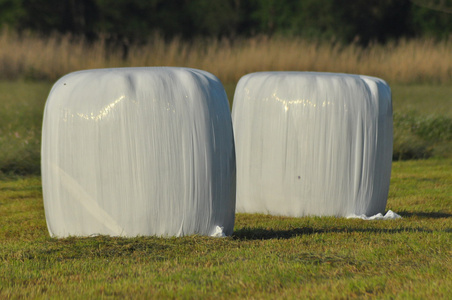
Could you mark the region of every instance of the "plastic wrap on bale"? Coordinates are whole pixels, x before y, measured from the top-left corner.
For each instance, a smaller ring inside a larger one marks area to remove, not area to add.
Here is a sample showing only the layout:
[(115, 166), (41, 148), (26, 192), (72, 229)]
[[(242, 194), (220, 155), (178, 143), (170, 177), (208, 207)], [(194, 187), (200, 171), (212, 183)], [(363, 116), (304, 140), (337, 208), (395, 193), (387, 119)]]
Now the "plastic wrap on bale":
[(258, 213), (299, 217), (308, 215), (325, 216), (373, 215), (385, 211), (390, 181), (392, 152), (392, 104), (390, 87), (383, 80), (373, 77), (345, 74), (304, 72), (261, 72), (246, 75), (240, 79), (235, 92), (232, 114), (236, 147), (237, 169), (237, 212)]
[(235, 215), (235, 157), (232, 125), (227, 98), (223, 86), (215, 76), (204, 71), (186, 68), (157, 67), (153, 68), (127, 68), (88, 70), (71, 73), (57, 81), (50, 92), (45, 108), (42, 135), (42, 180), (45, 212), (48, 229), (52, 237), (103, 235), (118, 236), (181, 236), (194, 234), (219, 236), (232, 234)]

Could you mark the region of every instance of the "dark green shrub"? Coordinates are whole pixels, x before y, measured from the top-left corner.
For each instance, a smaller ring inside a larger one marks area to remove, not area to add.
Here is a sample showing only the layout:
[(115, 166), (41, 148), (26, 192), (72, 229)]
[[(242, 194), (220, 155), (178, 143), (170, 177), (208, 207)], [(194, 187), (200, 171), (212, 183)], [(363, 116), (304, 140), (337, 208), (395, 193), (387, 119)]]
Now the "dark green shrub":
[(403, 113), (405, 114), (394, 113), (394, 137), (393, 160), (418, 159), (427, 158), (432, 156), (447, 157), (451, 157), (452, 135), (452, 118), (440, 115), (435, 115), (421, 116), (414, 112)]

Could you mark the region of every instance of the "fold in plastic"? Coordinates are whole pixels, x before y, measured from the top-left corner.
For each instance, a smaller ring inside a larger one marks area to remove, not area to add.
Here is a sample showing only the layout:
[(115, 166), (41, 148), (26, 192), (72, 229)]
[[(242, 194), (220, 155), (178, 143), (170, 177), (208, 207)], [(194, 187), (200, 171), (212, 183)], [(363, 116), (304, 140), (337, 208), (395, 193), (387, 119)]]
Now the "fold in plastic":
[(246, 75), (240, 79), (235, 92), (232, 114), (236, 147), (237, 167), (237, 212), (295, 216), (317, 215), (322, 216), (374, 215), (385, 211), (391, 171), (392, 149), (392, 110), (391, 91), (386, 82), (378, 78), (356, 75), (328, 73), (294, 72), (261, 72)]
[(349, 219), (353, 219), (353, 218), (357, 219), (368, 220), (391, 220), (403, 218), (401, 216), (391, 210), (390, 210), (385, 214), (379, 213), (375, 215), (371, 216), (361, 215), (350, 215), (346, 217)]
[(235, 215), (235, 155), (232, 125), (227, 97), (220, 81), (210, 73), (194, 69), (162, 67), (158, 68), (127, 68), (88, 70), (68, 74), (56, 82), (49, 95), (45, 108), (42, 135), (42, 180), (45, 212), (48, 229), (52, 237), (103, 235), (118, 236), (179, 236), (195, 234), (220, 236), (232, 234)]

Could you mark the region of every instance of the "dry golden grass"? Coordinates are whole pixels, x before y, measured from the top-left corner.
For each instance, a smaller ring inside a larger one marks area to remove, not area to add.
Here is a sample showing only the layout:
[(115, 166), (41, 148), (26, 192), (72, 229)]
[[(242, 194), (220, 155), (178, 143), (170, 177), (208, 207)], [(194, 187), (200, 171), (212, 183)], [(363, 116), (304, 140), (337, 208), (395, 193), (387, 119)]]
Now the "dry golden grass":
[(76, 70), (96, 68), (138, 66), (184, 66), (206, 70), (218, 76), (223, 83), (237, 82), (240, 77), (251, 72), (284, 70), (338, 72), (364, 74), (380, 77), (392, 83), (452, 83), (452, 39), (440, 42), (425, 39), (411, 40), (403, 40), (385, 45), (374, 45), (364, 48), (354, 44), (348, 45), (324, 42), (314, 42), (296, 38), (260, 37), (246, 39), (224, 40), (198, 40), (187, 42), (177, 38), (167, 41), (157, 35), (153, 36), (143, 45), (130, 45), (127, 59), (123, 59), (122, 48), (106, 50), (106, 37), (90, 44), (86, 40), (68, 35), (54, 35), (43, 38), (30, 34), (18, 34), (4, 29), (0, 34), (0, 78), (7, 79), (26, 78), (55, 80), (63, 75)]

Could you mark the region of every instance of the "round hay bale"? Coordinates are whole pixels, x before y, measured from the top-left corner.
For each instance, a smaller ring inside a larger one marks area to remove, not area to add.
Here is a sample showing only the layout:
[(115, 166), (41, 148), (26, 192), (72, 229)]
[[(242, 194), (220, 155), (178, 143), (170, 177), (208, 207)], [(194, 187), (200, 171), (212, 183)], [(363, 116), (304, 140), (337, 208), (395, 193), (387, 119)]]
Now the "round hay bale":
[(45, 213), (50, 236), (57, 237), (101, 235), (120, 236), (181, 236), (194, 234), (207, 235), (232, 235), (235, 215), (235, 157), (232, 126), (227, 98), (223, 86), (215, 76), (203, 71), (185, 68), (157, 67), (153, 68), (124, 68), (89, 70), (71, 73), (57, 81), (50, 92), (45, 108), (42, 135), (42, 179)]
[(246, 75), (240, 79), (235, 92), (232, 114), (236, 147), (237, 165), (237, 212), (262, 213), (299, 217), (308, 215), (325, 216), (372, 215), (385, 212), (391, 171), (392, 147), (392, 105), (390, 88), (382, 79), (372, 77), (346, 74), (299, 72), (260, 72)]

